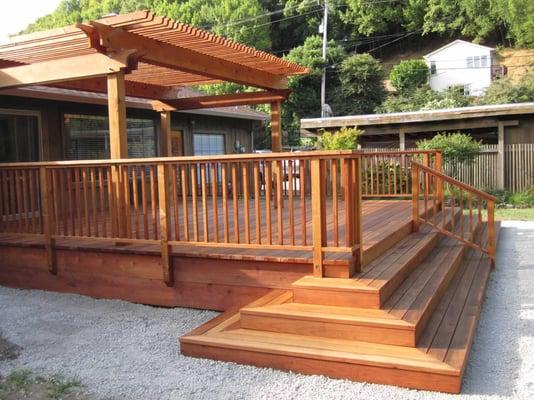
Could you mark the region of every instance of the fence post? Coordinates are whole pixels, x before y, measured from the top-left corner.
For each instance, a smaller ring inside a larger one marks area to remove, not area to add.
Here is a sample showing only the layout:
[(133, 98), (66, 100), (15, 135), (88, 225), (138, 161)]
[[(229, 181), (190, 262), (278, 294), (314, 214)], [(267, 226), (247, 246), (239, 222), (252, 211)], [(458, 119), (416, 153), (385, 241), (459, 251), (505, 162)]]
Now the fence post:
[(45, 239), (45, 248), (47, 255), (47, 263), (50, 273), (57, 275), (57, 266), (55, 250), (55, 240), (52, 236), (55, 229), (54, 224), (55, 220), (54, 220), (51, 201), (52, 197), (51, 184), (51, 180), (47, 170), (45, 167), (40, 167), (40, 188), (43, 228), (43, 232)]
[(419, 200), (420, 182), (419, 169), (416, 164), (412, 163), (412, 223), (412, 231), (415, 232), (419, 231), (419, 218), (420, 214), (419, 209)]
[(160, 231), (161, 255), (163, 272), (163, 278), (168, 287), (173, 285), (173, 276), (171, 256), (171, 250), (168, 243), (171, 231), (169, 205), (169, 194), (168, 187), (169, 183), (168, 174), (168, 167), (164, 164), (157, 164), (157, 171), (158, 197)]
[(325, 161), (318, 158), (311, 159), (311, 190), (312, 212), (312, 231), (313, 253), (313, 274), (317, 277), (324, 277), (323, 258), (323, 248), (326, 244), (326, 227), (325, 192)]

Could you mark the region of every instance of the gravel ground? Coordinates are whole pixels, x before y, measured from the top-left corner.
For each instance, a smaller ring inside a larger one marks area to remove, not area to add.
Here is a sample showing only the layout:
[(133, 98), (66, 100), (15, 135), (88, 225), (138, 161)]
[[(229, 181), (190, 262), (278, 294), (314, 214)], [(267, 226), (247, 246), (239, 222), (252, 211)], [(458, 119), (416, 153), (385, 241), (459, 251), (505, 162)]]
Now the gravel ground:
[(492, 275), (487, 298), (474, 345), (461, 397), (371, 384), (335, 380), (318, 376), (307, 376), (232, 364), (183, 357), (179, 354), (178, 337), (215, 316), (214, 312), (178, 308), (166, 309), (132, 304), (120, 301), (97, 300), (86, 297), (0, 287), (0, 336), (17, 348), (18, 358), (6, 357), (0, 363), (0, 374), (4, 375), (23, 368), (39, 375), (55, 374), (78, 380), (97, 398), (112, 399), (335, 399), (534, 399), (534, 222), (504, 222), (498, 252), (498, 267)]

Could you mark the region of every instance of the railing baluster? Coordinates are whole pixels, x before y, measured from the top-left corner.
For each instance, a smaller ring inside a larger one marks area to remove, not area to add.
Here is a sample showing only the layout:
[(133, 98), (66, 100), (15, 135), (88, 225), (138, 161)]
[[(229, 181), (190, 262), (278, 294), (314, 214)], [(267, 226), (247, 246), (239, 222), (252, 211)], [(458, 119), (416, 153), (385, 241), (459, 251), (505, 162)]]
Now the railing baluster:
[(265, 201), (266, 217), (267, 239), (267, 244), (272, 245), (272, 226), (271, 207), (272, 185), (272, 176), (271, 161), (266, 159), (264, 167), (265, 183)]
[(75, 189), (75, 204), (77, 216), (77, 223), (78, 227), (77, 231), (79, 236), (83, 236), (84, 234), (83, 226), (82, 221), (81, 195), (80, 183), (80, 171), (79, 167), (74, 169)]
[(181, 171), (181, 180), (182, 202), (182, 220), (184, 236), (184, 241), (189, 241), (190, 237), (189, 232), (189, 218), (188, 209), (187, 176), (187, 166), (182, 163), (180, 173)]
[(203, 238), (205, 242), (209, 241), (208, 219), (207, 196), (206, 175), (206, 171), (207, 165), (204, 163), (200, 164), (201, 174), (201, 189), (202, 205), (203, 227)]
[(326, 237), (325, 233), (326, 225), (325, 198), (324, 194), (325, 190), (325, 161), (317, 158), (311, 160), (311, 169), (312, 213), (313, 247), (313, 270), (314, 276), (320, 277), (324, 277), (323, 256), (323, 248), (326, 244)]
[(212, 206), (214, 233), (214, 241), (219, 243), (219, 234), (218, 211), (218, 184), (217, 163), (213, 162), (211, 165), (211, 174), (212, 194), (211, 192), (212, 198)]
[(301, 209), (301, 239), (302, 245), (307, 246), (307, 219), (306, 206), (307, 208), (306, 201), (306, 169), (307, 171), (306, 164), (306, 160), (302, 158), (299, 162), (300, 171), (299, 174), (299, 185), (300, 195), (301, 205), (300, 203)]
[(148, 196), (146, 184), (147, 177), (146, 176), (146, 170), (145, 166), (141, 166), (141, 194), (142, 198), (141, 198), (143, 218), (143, 236), (145, 240), (149, 238), (148, 210)]
[(233, 221), (234, 239), (235, 243), (240, 243), (240, 234), (239, 213), (238, 190), (237, 170), (237, 166), (235, 162), (231, 162), (231, 179), (232, 193), (233, 215)]
[(249, 181), (248, 162), (244, 161), (242, 164), (242, 178), (243, 198), (244, 206), (245, 238), (245, 243), (250, 244), (250, 217), (249, 200), (250, 196), (249, 191)]
[(191, 197), (192, 202), (193, 220), (193, 235), (194, 241), (199, 241), (199, 231), (198, 212), (198, 208), (197, 175), (197, 164), (191, 164), (190, 173), (190, 180), (192, 199)]
[(91, 210), (93, 218), (94, 232), (96, 237), (99, 237), (98, 215), (96, 186), (95, 169), (95, 167), (90, 167), (91, 192), (91, 199), (92, 201)]
[(132, 187), (133, 195), (134, 217), (134, 225), (135, 233), (134, 238), (139, 239), (140, 228), (139, 213), (138, 189), (137, 176), (137, 167), (133, 165), (132, 170)]
[(222, 163), (222, 183), (223, 215), (223, 222), (224, 242), (229, 244), (229, 226), (228, 205), (228, 188), (227, 184), (228, 180), (227, 171), (227, 163)]
[[(108, 197), (108, 204), (110, 215), (111, 237), (117, 237), (118, 235), (117, 208), (114, 200), (115, 198), (113, 189), (112, 176), (113, 176), (112, 169), (111, 165), (106, 171), (107, 173)], [(70, 200), (71, 191), (69, 186), (68, 188), (69, 194), (69, 203), (72, 204)], [(68, 181), (70, 186), (70, 174)]]
[(278, 238), (278, 245), (284, 245), (283, 224), (283, 191), (282, 193), (283, 185), (283, 161), (275, 161), (275, 165), (276, 191), (276, 200), (277, 216)]
[(179, 242), (180, 238), (180, 234), (179, 213), (178, 188), (178, 175), (177, 170), (178, 166), (173, 164), (170, 167), (171, 172), (172, 186), (171, 185), (173, 203), (172, 207), (174, 219), (174, 235), (175, 235), (174, 239)]
[(259, 162), (253, 162), (254, 188), (254, 199), (255, 221), (256, 243), (261, 245), (262, 241), (261, 236), (262, 235), (261, 228), (261, 208), (260, 200), (261, 202), (260, 193), (261, 185), (260, 174), (260, 167)]
[[(105, 167), (98, 168), (98, 173), (100, 201), (100, 207), (102, 226), (102, 236), (107, 238), (107, 224), (105, 195), (104, 178), (104, 173), (103, 171)], [(63, 180), (60, 186), (64, 187)], [(63, 174), (60, 176), (63, 177)]]
[(332, 194), (332, 208), (333, 230), (333, 241), (335, 247), (339, 247), (339, 218), (338, 211), (339, 213), (338, 204), (338, 159), (331, 159), (331, 170)]

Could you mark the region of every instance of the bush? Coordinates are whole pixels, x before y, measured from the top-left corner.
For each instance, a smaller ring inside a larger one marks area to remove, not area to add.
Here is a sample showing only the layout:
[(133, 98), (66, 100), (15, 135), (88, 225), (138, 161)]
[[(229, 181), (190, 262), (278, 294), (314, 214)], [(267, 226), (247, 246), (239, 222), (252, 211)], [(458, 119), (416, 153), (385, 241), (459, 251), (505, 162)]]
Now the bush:
[(413, 59), (415, 60), (405, 60), (394, 66), (389, 76), (391, 83), (398, 91), (403, 92), (407, 90), (412, 90), (427, 83), (429, 74), (428, 67), (423, 60)]
[(519, 82), (515, 83), (508, 77), (493, 81), (480, 101), (481, 104), (498, 104), (517, 103), (534, 101), (534, 73), (532, 72), (525, 75)]
[(341, 94), (333, 106), (337, 114), (344, 114), (348, 115), (372, 113), (376, 107), (382, 103), (387, 95), (383, 84), (384, 72), (379, 61), (368, 54), (359, 54), (348, 57), (341, 63), (339, 76), (340, 82), (340, 90)]
[(474, 160), (474, 158), (480, 151), (481, 145), (480, 141), (477, 141), (470, 136), (459, 132), (455, 133), (439, 133), (430, 139), (425, 139), (417, 142), (417, 148), (423, 150), (442, 150), (443, 161), (449, 161), (468, 162)]
[(318, 147), (323, 150), (353, 150), (357, 149), (359, 137), (362, 133), (360, 129), (354, 128), (350, 128), (344, 127), (339, 130), (333, 133), (324, 131), (317, 141)]

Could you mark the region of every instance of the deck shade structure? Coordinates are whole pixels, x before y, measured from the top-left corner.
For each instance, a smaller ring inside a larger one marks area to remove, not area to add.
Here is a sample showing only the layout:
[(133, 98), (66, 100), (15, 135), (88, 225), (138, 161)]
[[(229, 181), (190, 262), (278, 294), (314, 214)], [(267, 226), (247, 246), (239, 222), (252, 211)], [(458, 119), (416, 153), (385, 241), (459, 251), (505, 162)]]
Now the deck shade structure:
[[(15, 37), (8, 44), (0, 45), (0, 90), (33, 85), (51, 85), (65, 88), (96, 92), (107, 92), (109, 98), (110, 138), (112, 158), (127, 158), (124, 96), (154, 99), (154, 109), (163, 113), (180, 110), (210, 107), (270, 103), (273, 111), (273, 150), (279, 149), (281, 136), (279, 118), (280, 103), (287, 97), (288, 77), (308, 73), (306, 68), (206, 31), (159, 16), (149, 11), (141, 11), (114, 16), (62, 28)], [(179, 99), (180, 87), (221, 82), (233, 82), (257, 88), (262, 91), (242, 94)], [(161, 117), (167, 123), (169, 115)]]

